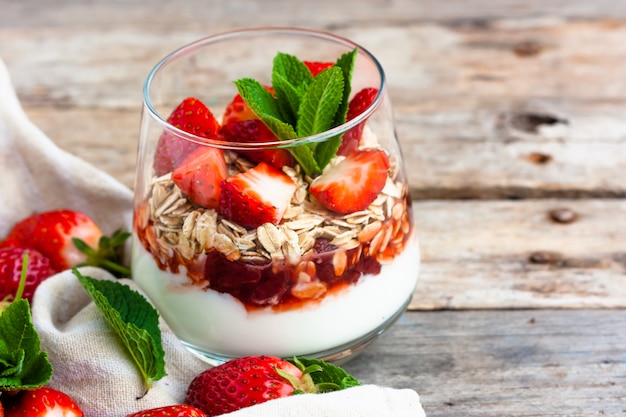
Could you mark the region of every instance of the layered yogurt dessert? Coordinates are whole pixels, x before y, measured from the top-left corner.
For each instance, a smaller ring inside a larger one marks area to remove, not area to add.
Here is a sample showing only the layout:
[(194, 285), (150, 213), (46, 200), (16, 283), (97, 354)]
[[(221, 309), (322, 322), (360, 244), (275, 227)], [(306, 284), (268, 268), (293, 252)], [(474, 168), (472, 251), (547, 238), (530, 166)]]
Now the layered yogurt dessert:
[[(390, 325), (403, 311), (411, 297), (418, 276), (419, 251), (415, 235), (409, 194), (399, 150), (385, 145), (396, 138), (382, 138), (367, 124), (382, 100), (379, 88), (365, 87), (353, 93), (349, 83), (357, 50), (342, 55), (334, 62), (302, 61), (291, 55), (279, 54), (275, 60), (292, 71), (282, 76), (299, 91), (298, 103), (294, 106), (290, 90), (273, 74), (274, 85), (265, 85), (250, 79), (235, 80), (238, 91), (218, 119), (201, 100), (189, 96), (166, 119), (171, 126), (160, 134), (144, 189), (136, 198), (133, 240), (133, 279), (140, 285), (177, 336), (195, 352), (216, 359), (255, 354), (314, 356), (329, 358), (357, 348)], [(308, 136), (338, 128), (337, 133), (317, 142), (298, 142), (309, 116), (301, 109), (314, 103), (316, 118), (329, 120), (320, 132), (304, 130)], [(334, 93), (336, 105), (319, 102)], [(199, 139), (190, 140), (181, 131)], [(289, 131), (290, 117), (294, 132)]]

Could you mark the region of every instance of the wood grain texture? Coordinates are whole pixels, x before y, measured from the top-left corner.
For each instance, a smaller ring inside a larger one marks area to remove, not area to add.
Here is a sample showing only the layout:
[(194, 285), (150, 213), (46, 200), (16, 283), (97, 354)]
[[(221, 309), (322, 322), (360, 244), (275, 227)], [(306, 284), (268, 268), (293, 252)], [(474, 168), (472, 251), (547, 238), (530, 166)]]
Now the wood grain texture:
[(344, 366), (363, 382), (380, 384), (400, 388), (411, 388), (419, 392), (427, 417), (486, 417), (623, 416), (626, 412), (626, 353), (626, 310), (524, 310), (520, 311), (413, 312), (404, 315), (398, 323), (357, 358)]
[[(626, 228), (626, 200), (567, 200), (543, 199), (518, 201), (444, 201), (418, 202), (414, 204), (416, 226), (422, 252), (422, 266), (417, 286), (410, 309), (519, 308), (626, 307), (626, 248), (623, 244), (623, 235)], [(552, 219), (551, 212), (558, 209), (570, 210), (576, 218), (570, 223), (558, 223)]]
[[(618, 2), (593, 9), (578, 1), (560, 11), (555, 5), (539, 7), (537, 11), (522, 2), (507, 2), (481, 16), (485, 2), (470, 11), (455, 3), (445, 7), (432, 3), (402, 2), (371, 2), (344, 24), (337, 22), (343, 6), (322, 2), (306, 27), (328, 29), (357, 41), (378, 56), (386, 70), (401, 143), (411, 164), (408, 172), (415, 199), (453, 199), (626, 197), (626, 123), (622, 116), (626, 108), (626, 20)], [(0, 55), (11, 72), (20, 99), (31, 118), (59, 144), (116, 176), (128, 186), (132, 186), (142, 87), (145, 77), (154, 63), (172, 49), (201, 36), (249, 25), (253, 1), (230, 7), (218, 2), (202, 3), (199, 14), (210, 14), (202, 26), (191, 11), (196, 2), (187, 2), (173, 18), (169, 2), (154, 8), (150, 18), (140, 19), (143, 8), (134, 3), (109, 8), (106, 3), (84, 4), (57, 0), (34, 12), (26, 2), (12, 2), (0, 18)], [(294, 7), (274, 1), (285, 7), (273, 24), (299, 24)], [(122, 155), (122, 163), (94, 151), (106, 143), (108, 155)], [(572, 17), (588, 12), (586, 20)], [(254, 24), (264, 24), (265, 13)], [(162, 27), (168, 18), (172, 27)]]

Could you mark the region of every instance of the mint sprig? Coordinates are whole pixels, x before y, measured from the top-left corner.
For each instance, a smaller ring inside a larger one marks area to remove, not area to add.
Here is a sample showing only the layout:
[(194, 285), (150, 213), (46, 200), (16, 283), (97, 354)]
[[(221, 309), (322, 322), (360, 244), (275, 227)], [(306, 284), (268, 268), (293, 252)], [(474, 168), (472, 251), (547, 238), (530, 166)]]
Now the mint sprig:
[[(243, 100), (267, 127), (281, 140), (287, 140), (318, 134), (345, 123), (351, 82), (357, 50), (355, 49), (342, 55), (332, 67), (326, 69), (313, 78), (305, 64), (293, 55), (278, 52), (273, 61), (272, 78), (273, 95), (258, 81), (248, 78), (236, 79), (235, 84)], [(341, 143), (341, 135), (323, 142), (307, 144), (288, 148), (307, 175), (313, 176), (320, 173), (336, 153)]]
[(152, 382), (166, 376), (164, 354), (160, 330), (158, 326), (158, 313), (142, 295), (123, 284), (115, 281), (99, 280), (81, 274), (77, 269), (73, 267), (72, 271), (103, 314), (107, 322), (119, 337), (132, 359), (139, 369), (146, 387), (146, 392), (151, 388)]
[(342, 70), (336, 67), (331, 67), (318, 74), (304, 91), (298, 111), (298, 117), (296, 127), (296, 131), (299, 137), (311, 136), (325, 131), (332, 127), (336, 113), (343, 98), (344, 82)]
[(295, 56), (278, 52), (273, 62), (272, 81), (272, 85), (278, 99), (276, 101), (284, 120), (294, 127), (297, 122), (297, 117), (302, 95), (308, 84), (312, 81), (313, 77), (307, 66)]
[(52, 367), (48, 360), (47, 353), (40, 350), (40, 340), (32, 321), (30, 306), (26, 299), (17, 299), (9, 304), (0, 316), (0, 391), (10, 391), (37, 388), (46, 384), (51, 378), (53, 371)]

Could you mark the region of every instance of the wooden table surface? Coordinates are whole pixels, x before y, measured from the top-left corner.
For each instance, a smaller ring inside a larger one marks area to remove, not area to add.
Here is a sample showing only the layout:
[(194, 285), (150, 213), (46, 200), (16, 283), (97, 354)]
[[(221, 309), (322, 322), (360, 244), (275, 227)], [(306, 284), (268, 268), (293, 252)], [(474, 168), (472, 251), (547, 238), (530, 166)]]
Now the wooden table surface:
[(26, 113), (57, 145), (87, 160), (132, 188), (139, 123), (142, 84), (153, 64), (172, 49), (197, 38), (227, 30), (255, 26), (298, 26), (331, 31), (360, 43), (378, 57), (386, 70), (398, 131), (408, 164), (417, 228), (423, 253), (422, 271), (412, 304), (397, 325), (346, 367), (365, 382), (418, 390), (428, 416), (626, 416), (626, 87), (626, 0), (515, 1), (319, 0), (312, 2), (280, 0), (222, 2), (217, 0), (165, 1), (0, 0), (0, 57), (7, 67)]

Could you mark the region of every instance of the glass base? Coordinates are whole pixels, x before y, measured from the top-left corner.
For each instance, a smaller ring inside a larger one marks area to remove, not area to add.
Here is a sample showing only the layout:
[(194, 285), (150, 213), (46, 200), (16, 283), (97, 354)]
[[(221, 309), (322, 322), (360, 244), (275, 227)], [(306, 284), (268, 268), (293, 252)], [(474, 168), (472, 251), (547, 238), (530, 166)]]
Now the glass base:
[[(328, 350), (298, 356), (321, 359), (325, 361), (339, 366), (353, 359), (378, 338), (382, 334), (394, 324), (404, 313), (412, 298), (412, 294), (397, 312), (375, 329), (358, 339)], [(181, 342), (190, 352), (203, 361), (213, 366), (219, 365), (236, 358), (237, 356), (224, 355), (212, 352), (208, 352), (202, 349), (182, 341)]]

